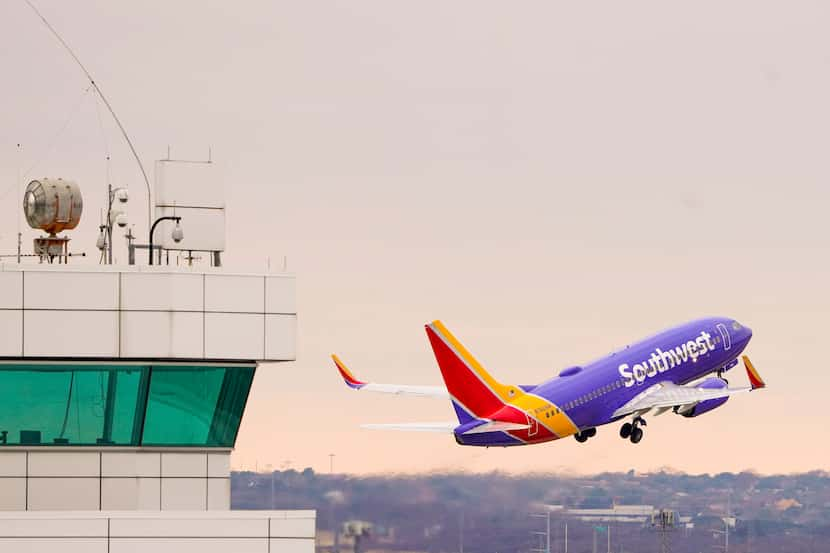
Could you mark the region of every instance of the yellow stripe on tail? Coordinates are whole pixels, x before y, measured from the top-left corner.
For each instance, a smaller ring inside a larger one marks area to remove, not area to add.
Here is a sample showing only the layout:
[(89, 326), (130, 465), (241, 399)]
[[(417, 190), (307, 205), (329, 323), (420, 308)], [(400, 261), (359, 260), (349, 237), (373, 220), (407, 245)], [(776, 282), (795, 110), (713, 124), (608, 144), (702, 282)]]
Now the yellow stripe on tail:
[(448, 343), (462, 359), (469, 369), (473, 372), (505, 403), (509, 403), (525, 393), (519, 387), (510, 385), (505, 385), (496, 380), (473, 356), (465, 347), (446, 327), (440, 320), (435, 320), (431, 324), (432, 329)]

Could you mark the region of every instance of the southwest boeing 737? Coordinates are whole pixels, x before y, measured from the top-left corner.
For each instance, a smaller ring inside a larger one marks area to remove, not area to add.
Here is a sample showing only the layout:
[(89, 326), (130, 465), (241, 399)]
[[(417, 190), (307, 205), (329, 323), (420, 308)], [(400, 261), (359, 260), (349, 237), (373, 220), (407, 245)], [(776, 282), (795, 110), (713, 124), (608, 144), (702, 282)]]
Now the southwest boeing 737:
[(347, 385), (352, 389), (404, 395), (450, 398), (458, 419), (457, 423), (413, 423), (365, 425), (372, 428), (453, 433), (458, 444), (476, 446), (511, 446), (541, 443), (573, 435), (579, 443), (596, 435), (598, 426), (621, 422), (619, 436), (636, 444), (643, 438), (644, 415), (653, 412), (654, 416), (670, 411), (686, 417), (695, 417), (722, 406), (733, 395), (764, 388), (765, 384), (747, 357), (742, 356), (750, 386), (731, 389), (722, 374), (738, 364), (738, 359), (752, 337), (752, 331), (733, 319), (717, 317), (697, 320), (667, 330), (584, 365), (566, 368), (553, 378), (534, 386), (503, 384), (495, 379), (448, 330), (439, 320), (426, 325), (426, 331), (446, 386), (442, 387), (377, 384), (358, 380), (336, 356), (331, 356)]

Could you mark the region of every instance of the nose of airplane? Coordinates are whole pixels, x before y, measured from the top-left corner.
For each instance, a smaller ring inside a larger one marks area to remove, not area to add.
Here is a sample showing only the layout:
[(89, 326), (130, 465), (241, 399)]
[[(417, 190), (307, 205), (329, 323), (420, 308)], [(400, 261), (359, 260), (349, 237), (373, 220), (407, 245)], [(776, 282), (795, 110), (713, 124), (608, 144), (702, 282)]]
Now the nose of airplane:
[(739, 340), (745, 343), (749, 342), (753, 335), (753, 331), (750, 327), (742, 325), (739, 334)]

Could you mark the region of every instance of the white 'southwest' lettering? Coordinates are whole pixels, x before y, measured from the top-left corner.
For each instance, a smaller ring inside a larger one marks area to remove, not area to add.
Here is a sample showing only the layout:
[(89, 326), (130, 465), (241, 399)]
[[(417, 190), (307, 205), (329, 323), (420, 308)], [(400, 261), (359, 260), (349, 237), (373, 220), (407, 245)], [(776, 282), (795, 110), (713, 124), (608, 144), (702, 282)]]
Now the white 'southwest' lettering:
[(626, 363), (619, 365), (618, 370), (620, 375), (624, 380), (625, 387), (630, 387), (636, 384), (642, 384), (647, 379), (674, 368), (690, 360), (695, 363), (698, 358), (714, 350), (715, 345), (710, 334), (703, 330), (697, 338), (664, 351), (659, 348), (655, 349), (647, 360), (633, 365), (633, 367)]

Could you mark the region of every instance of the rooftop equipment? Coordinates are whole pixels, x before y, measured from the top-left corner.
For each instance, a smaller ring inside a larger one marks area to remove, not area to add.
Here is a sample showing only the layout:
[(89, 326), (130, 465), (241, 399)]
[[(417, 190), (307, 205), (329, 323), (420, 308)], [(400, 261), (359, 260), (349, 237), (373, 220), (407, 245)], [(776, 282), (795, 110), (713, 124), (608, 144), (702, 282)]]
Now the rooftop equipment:
[(34, 229), (42, 230), (49, 234), (34, 239), (34, 251), (41, 259), (51, 261), (56, 257), (64, 262), (68, 261), (68, 243), (70, 239), (65, 236), (57, 236), (61, 231), (74, 229), (79, 223), (83, 209), (83, 202), (79, 184), (70, 180), (45, 178), (31, 181), (24, 192), (23, 208), (27, 223)]

